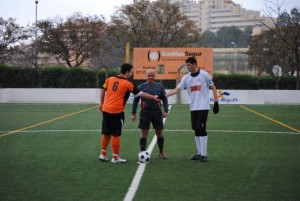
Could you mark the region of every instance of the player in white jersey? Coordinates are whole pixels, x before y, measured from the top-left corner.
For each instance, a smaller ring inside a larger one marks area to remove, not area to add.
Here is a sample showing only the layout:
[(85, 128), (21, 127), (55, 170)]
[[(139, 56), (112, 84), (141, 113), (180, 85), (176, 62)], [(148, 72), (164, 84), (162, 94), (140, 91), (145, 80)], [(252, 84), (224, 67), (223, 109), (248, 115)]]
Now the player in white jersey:
[(172, 90), (165, 95), (167, 97), (173, 95), (177, 93), (182, 89), (186, 89), (189, 97), (191, 116), (192, 129), (195, 131), (195, 140), (198, 153), (193, 156), (190, 160), (198, 160), (201, 162), (207, 162), (207, 138), (206, 125), (208, 114), (209, 109), (210, 111), (209, 96), (209, 89), (211, 89), (213, 93), (214, 99), (214, 104), (213, 111), (215, 114), (219, 112), (219, 107), (218, 103), (217, 90), (212, 80), (210, 75), (205, 71), (198, 69), (197, 65), (197, 61), (194, 57), (190, 57), (186, 59), (186, 65), (190, 73), (184, 76), (180, 82), (177, 87)]

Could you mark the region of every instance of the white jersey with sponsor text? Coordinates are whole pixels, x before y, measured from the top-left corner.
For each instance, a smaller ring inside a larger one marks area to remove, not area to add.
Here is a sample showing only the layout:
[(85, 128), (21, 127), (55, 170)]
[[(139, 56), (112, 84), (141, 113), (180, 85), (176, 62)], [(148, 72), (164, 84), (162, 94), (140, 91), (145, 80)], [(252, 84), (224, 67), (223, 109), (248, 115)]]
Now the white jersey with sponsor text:
[(193, 77), (193, 76), (189, 73), (185, 75), (177, 86), (177, 88), (181, 89), (186, 89), (189, 97), (190, 110), (192, 111), (199, 110), (208, 110), (210, 109), (209, 98), (209, 87), (213, 85), (214, 85), (210, 75), (206, 71), (200, 70), (199, 74), (198, 75)]

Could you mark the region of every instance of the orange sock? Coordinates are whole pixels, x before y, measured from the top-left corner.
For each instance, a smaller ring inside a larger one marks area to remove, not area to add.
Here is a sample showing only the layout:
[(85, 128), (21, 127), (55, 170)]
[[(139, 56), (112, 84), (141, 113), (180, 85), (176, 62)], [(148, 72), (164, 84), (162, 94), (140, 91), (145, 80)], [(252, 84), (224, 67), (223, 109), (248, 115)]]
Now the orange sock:
[(110, 135), (106, 135), (102, 134), (101, 147), (101, 154), (104, 156), (106, 156), (106, 151), (110, 141), (111, 136)]
[(118, 158), (120, 150), (120, 136), (112, 136), (112, 150), (113, 158), (116, 159)]

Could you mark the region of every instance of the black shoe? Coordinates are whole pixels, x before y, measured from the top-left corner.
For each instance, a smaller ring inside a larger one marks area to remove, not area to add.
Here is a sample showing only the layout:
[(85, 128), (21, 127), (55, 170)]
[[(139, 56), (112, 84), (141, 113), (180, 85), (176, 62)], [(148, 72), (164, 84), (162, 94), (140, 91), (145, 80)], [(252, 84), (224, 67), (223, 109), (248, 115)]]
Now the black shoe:
[(202, 162), (206, 162), (207, 160), (207, 156), (200, 156), (200, 157), (199, 161)]
[(196, 154), (189, 160), (200, 160), (201, 156), (202, 155)]

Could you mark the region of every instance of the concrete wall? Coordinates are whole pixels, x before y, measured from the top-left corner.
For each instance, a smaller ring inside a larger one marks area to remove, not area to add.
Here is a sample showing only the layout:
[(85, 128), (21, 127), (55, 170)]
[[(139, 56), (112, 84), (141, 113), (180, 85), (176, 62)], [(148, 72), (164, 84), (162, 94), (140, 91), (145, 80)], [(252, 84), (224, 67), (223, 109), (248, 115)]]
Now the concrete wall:
[(14, 103), (100, 103), (100, 89), (92, 89), (72, 88), (67, 89), (57, 88), (41, 88), (43, 89), (35, 88), (9, 88), (5, 89), (0, 89), (0, 102), (5, 103), (5, 102)]
[[(100, 90), (92, 88), (88, 89), (77, 89), (45, 88), (40, 89), (34, 88), (9, 88), (5, 89), (0, 89), (0, 103), (100, 103)], [(219, 101), (220, 104), (296, 104), (300, 104), (300, 90), (226, 90), (220, 89), (219, 91), (218, 89)], [(170, 104), (180, 103), (183, 104), (188, 104), (189, 102), (187, 94), (185, 90), (182, 90), (180, 94), (175, 95), (168, 98)], [(213, 98), (211, 90), (210, 92), (210, 100), (213, 104)], [(132, 93), (128, 102), (131, 103), (133, 99)]]

